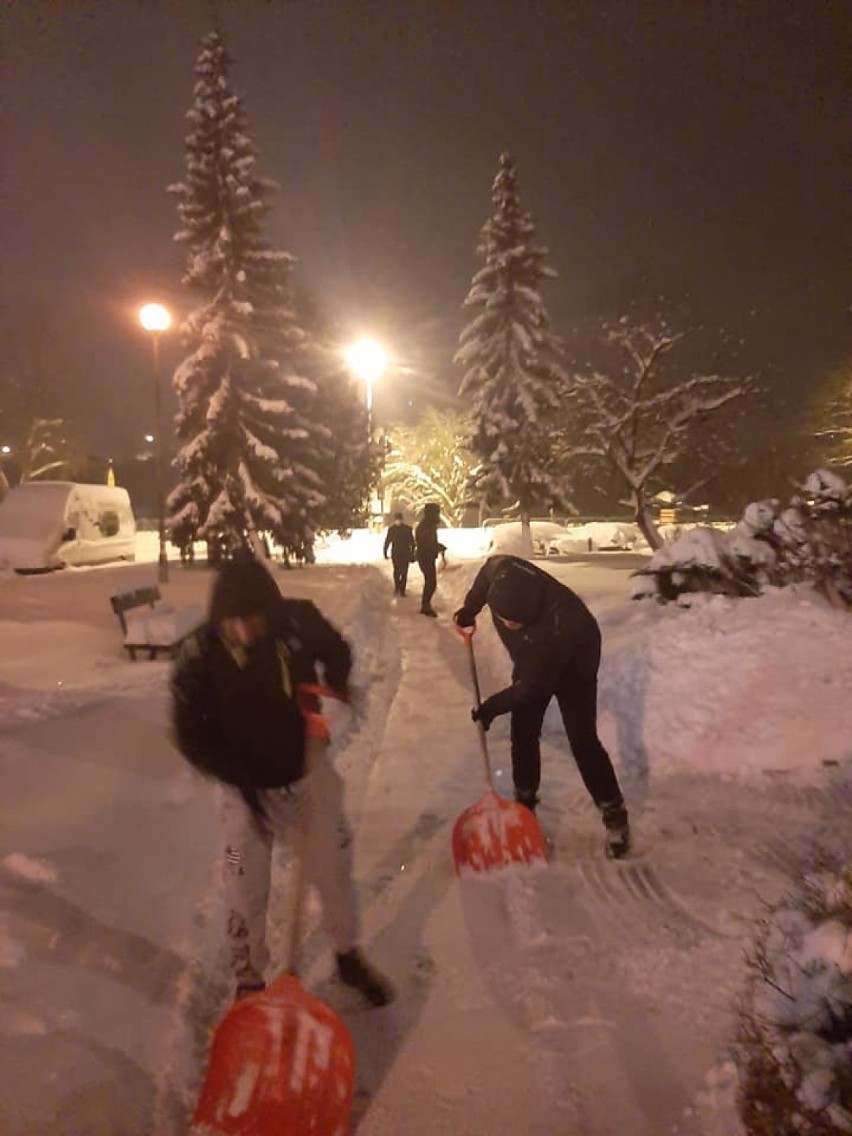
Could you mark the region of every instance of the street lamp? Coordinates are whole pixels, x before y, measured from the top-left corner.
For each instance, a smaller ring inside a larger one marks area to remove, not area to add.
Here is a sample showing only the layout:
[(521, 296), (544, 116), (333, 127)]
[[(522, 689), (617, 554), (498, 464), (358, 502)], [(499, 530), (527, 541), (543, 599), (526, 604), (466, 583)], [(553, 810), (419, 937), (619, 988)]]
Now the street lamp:
[(171, 326), (172, 320), (170, 312), (163, 305), (156, 303), (147, 303), (139, 309), (139, 321), (143, 328), (151, 334), (155, 415), (155, 457), (159, 537), (158, 579), (160, 583), (168, 583), (169, 575), (165, 528), (165, 506), (162, 462), (163, 458), (162, 435), (162, 407), (159, 350), (160, 336)]
[[(363, 337), (345, 349), (344, 356), (347, 364), (354, 375), (364, 382), (365, 386), (368, 427), (368, 442), (372, 453), (373, 441), (373, 384), (384, 374), (389, 361), (387, 352), (383, 346), (373, 339)], [(380, 483), (376, 488), (375, 496), (371, 504), (371, 511), (375, 517), (383, 513), (383, 494)]]
[(347, 348), (344, 354), (347, 364), (352, 372), (365, 383), (369, 437), (372, 442), (373, 385), (382, 375), (388, 366), (388, 355), (383, 346), (373, 339), (361, 338)]

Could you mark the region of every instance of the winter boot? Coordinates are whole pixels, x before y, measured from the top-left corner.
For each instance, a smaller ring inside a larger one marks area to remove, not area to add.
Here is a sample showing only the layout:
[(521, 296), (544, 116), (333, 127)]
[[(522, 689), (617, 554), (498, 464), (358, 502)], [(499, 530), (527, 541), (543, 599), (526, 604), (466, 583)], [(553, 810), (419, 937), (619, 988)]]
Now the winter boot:
[(622, 803), (602, 806), (601, 811), (605, 829), (605, 852), (608, 859), (620, 859), (627, 855), (631, 847), (631, 837), (627, 810)]
[(395, 992), (389, 980), (367, 962), (360, 950), (354, 948), (348, 952), (336, 954), (337, 972), (341, 982), (358, 990), (372, 1006), (384, 1006), (393, 1000)]
[(431, 617), (437, 617), (437, 613), (430, 604), (428, 604), (421, 607), (420, 612), (422, 614)]
[(539, 802), (539, 798), (535, 790), (515, 788), (514, 795), (515, 801), (532, 812), (535, 812), (536, 807)]

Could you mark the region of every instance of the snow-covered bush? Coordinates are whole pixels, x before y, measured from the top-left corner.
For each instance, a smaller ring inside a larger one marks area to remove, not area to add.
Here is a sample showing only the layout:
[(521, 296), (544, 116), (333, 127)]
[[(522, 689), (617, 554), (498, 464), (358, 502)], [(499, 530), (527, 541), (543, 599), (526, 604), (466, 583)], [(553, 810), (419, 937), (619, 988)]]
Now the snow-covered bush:
[(758, 595), (767, 587), (808, 581), (836, 607), (852, 608), (852, 488), (840, 477), (823, 469), (811, 474), (786, 507), (774, 499), (751, 503), (730, 533), (699, 526), (664, 544), (634, 577), (633, 598), (653, 597), (663, 601), (677, 600), (686, 593), (710, 592), (733, 596)]
[(750, 965), (751, 975), (748, 993), (740, 1012), (739, 1039), (741, 1064), (740, 1109), (748, 1136), (835, 1136), (852, 1133), (852, 863), (840, 871), (823, 871), (805, 879), (803, 887), (775, 910), (765, 922)]

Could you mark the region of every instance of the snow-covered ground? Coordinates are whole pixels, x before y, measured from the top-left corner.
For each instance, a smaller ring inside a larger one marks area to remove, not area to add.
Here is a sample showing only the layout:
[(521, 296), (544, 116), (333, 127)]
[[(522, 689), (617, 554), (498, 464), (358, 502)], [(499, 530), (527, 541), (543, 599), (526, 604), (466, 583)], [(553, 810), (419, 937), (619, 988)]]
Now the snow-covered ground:
[[(330, 956), (311, 909), (302, 950), (304, 983), (340, 1013), (357, 1044), (358, 1082), (352, 1130), (360, 1136), (512, 1136), (521, 1131), (560, 1136), (734, 1136), (732, 1029), (756, 922), (789, 888), (818, 848), (849, 858), (852, 791), (852, 646), (848, 618), (805, 593), (777, 592), (749, 601), (709, 597), (686, 610), (627, 600), (632, 557), (610, 552), (569, 563), (538, 561), (580, 593), (599, 616), (605, 639), (599, 723), (628, 795), (637, 853), (619, 865), (602, 858), (600, 822), (583, 792), (556, 717), (546, 719), (541, 823), (554, 851), (549, 867), (460, 880), (453, 872), (449, 838), (454, 820), (483, 790), (465, 655), (449, 621), (486, 550), (487, 539), (448, 532), (448, 567), (439, 577), (437, 622), (417, 614), (418, 570), (412, 569), (409, 598), (394, 601), (380, 535), (360, 534), (348, 547), (333, 541), (314, 568), (275, 572), (284, 592), (312, 597), (351, 639), (357, 656), (358, 718), (335, 710), (336, 762), (346, 778), (367, 949), (399, 987), (393, 1006), (368, 1012), (330, 977)], [(166, 661), (128, 661), (108, 597), (156, 579), (155, 552), (141, 537), (138, 564), (0, 578), (0, 757), (4, 790), (0, 807), (0, 966), (0, 1130), (7, 1136), (174, 1136), (184, 1132), (212, 1030), (227, 1003), (213, 788), (188, 769), (169, 743)], [(483, 689), (493, 691), (508, 675), (507, 661), (485, 617), (475, 639)], [(205, 568), (175, 568), (164, 594), (175, 605), (204, 603), (211, 578)], [(271, 916), (272, 946), (283, 952), (289, 868), (281, 858)], [(488, 735), (498, 782), (509, 790), (507, 724), (498, 720)]]

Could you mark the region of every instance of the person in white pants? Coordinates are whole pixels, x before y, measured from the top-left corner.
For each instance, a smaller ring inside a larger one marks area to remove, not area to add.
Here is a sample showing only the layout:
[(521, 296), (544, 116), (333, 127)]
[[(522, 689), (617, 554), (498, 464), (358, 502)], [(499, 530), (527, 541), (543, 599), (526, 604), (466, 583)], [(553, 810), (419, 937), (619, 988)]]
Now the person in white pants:
[(337, 973), (342, 982), (359, 990), (372, 1005), (384, 1005), (394, 997), (390, 982), (366, 961), (358, 945), (359, 915), (352, 873), (352, 835), (344, 813), (342, 780), (327, 757), (328, 737), (315, 691), (321, 666), (326, 687), (346, 702), (352, 659), (348, 644), (310, 601), (283, 598), (269, 571), (247, 551), (240, 551), (222, 566), (212, 590), (208, 620), (181, 646), (171, 677), (175, 739), (179, 749), (193, 766), (220, 782), (220, 814), (225, 869), (227, 937), (237, 997), (263, 988), (270, 961), (266, 935), (273, 845), (278, 838), (289, 843), (306, 883), (315, 886), (321, 899), (323, 924), (335, 951)]

